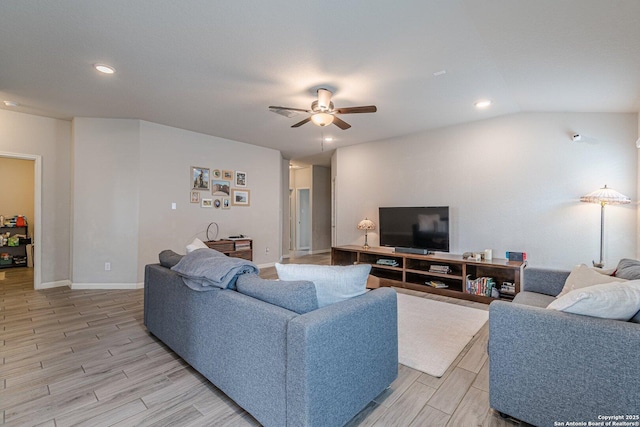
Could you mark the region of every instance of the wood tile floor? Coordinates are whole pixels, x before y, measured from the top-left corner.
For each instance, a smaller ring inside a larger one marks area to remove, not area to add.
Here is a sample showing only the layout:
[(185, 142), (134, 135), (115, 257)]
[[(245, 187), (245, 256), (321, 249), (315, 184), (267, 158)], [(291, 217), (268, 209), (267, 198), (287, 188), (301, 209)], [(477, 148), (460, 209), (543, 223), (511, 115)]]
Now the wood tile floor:
[[(205, 426), (256, 426), (260, 424), (157, 340), (149, 336), (143, 324), (143, 290), (90, 291), (61, 288), (33, 291), (32, 268), (5, 269), (6, 279), (0, 281), (0, 424), (10, 426)], [(348, 426), (506, 426), (518, 424), (501, 418), (489, 408), (486, 346), (488, 331), (486, 324), (464, 350), (442, 378), (435, 378), (400, 365), (399, 378), (350, 422)], [(288, 262), (328, 264), (328, 254), (302, 257)], [(486, 305), (413, 292), (409, 292), (416, 295), (487, 309)], [(275, 268), (267, 268), (260, 273), (265, 278), (275, 277)]]

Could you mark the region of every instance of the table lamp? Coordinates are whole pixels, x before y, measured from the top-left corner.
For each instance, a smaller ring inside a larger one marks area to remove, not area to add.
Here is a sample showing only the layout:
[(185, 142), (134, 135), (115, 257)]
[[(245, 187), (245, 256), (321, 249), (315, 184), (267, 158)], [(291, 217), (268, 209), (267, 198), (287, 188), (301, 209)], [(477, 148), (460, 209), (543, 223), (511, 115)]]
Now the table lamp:
[(361, 221), (357, 224), (357, 229), (361, 230), (365, 230), (365, 242), (363, 248), (365, 249), (369, 249), (368, 240), (368, 231), (370, 230), (374, 230), (375, 228), (375, 223), (372, 221), (366, 218)]

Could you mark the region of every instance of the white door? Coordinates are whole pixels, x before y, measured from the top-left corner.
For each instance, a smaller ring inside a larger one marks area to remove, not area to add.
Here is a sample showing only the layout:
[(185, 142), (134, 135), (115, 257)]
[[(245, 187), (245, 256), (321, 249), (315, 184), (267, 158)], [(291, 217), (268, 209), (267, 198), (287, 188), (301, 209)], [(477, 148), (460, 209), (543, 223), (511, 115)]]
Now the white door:
[(297, 238), (297, 250), (309, 250), (311, 247), (311, 234), (310, 201), (310, 189), (298, 189), (297, 192)]

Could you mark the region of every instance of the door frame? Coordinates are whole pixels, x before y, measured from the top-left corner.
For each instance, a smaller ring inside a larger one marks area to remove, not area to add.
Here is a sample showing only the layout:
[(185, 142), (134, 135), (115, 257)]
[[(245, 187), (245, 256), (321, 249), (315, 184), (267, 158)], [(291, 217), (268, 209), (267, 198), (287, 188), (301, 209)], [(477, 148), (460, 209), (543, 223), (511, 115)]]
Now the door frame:
[(32, 219), (35, 227), (34, 242), (35, 242), (34, 255), (34, 289), (39, 289), (42, 283), (41, 271), (42, 247), (42, 223), (41, 219), (42, 211), (42, 156), (40, 155), (6, 152), (0, 151), (0, 157), (24, 160), (30, 160), (35, 161), (34, 166), (34, 219)]

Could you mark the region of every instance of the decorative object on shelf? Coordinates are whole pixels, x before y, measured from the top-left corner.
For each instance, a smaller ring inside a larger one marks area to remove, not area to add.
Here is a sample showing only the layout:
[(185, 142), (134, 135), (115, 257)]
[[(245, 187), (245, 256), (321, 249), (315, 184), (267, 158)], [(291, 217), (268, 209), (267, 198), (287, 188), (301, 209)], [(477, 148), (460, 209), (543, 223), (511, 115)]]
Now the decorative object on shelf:
[(372, 221), (365, 218), (365, 219), (359, 222), (357, 226), (357, 229), (361, 230), (365, 230), (365, 240), (363, 248), (365, 249), (369, 249), (368, 240), (368, 231), (370, 230), (374, 230), (375, 228), (375, 223)]
[(191, 191), (190, 199), (190, 203), (200, 203), (200, 193), (197, 191)]
[(226, 197), (222, 199), (222, 209), (230, 209), (231, 204), (230, 202), (230, 198)]
[(223, 170), (222, 173), (222, 179), (231, 181), (234, 177), (234, 172), (231, 170)]
[(230, 192), (230, 181), (220, 180), (212, 180), (211, 183), (212, 195), (216, 196), (229, 196)]
[(218, 169), (214, 169), (212, 173), (212, 177), (216, 179), (217, 179), (221, 178), (222, 174), (220, 170)]
[[(212, 222), (207, 226), (206, 233), (206, 237), (208, 241), (212, 241), (217, 239), (219, 232), (219, 227), (217, 223), (216, 222)], [(212, 239), (209, 233), (210, 233), (210, 229), (212, 225), (215, 226), (215, 233), (213, 237)]]
[(235, 187), (246, 187), (247, 185), (247, 176), (246, 172), (239, 171), (235, 171)]
[(209, 190), (209, 176), (210, 170), (207, 168), (197, 167), (191, 166), (191, 174), (192, 190)]
[(605, 185), (604, 187), (581, 197), (580, 202), (597, 203), (601, 205), (601, 219), (600, 242), (600, 258), (598, 264), (593, 260), (593, 265), (600, 268), (604, 267), (603, 253), (604, 243), (604, 219), (605, 205), (609, 204), (613, 205), (618, 204), (627, 204), (631, 203), (630, 198), (614, 190), (609, 188)]
[(250, 206), (250, 190), (246, 190), (232, 189), (232, 197), (231, 199), (232, 205), (239, 206)]
[(206, 208), (212, 208), (213, 204), (213, 200), (211, 199), (207, 199), (203, 198), (201, 201), (201, 207)]

